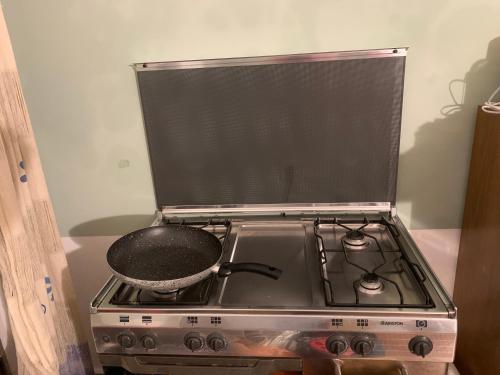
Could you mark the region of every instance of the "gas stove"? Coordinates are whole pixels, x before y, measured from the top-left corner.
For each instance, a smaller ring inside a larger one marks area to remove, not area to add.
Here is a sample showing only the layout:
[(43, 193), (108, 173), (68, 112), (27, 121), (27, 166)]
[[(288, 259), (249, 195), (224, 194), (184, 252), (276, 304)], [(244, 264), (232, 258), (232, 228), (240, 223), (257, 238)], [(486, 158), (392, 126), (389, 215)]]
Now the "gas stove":
[[(251, 274), (237, 274), (229, 278), (210, 277), (191, 287), (165, 295), (132, 287), (112, 277), (92, 302), (91, 313), (92, 328), (97, 349), (103, 364), (118, 365), (117, 361), (132, 372), (157, 365), (158, 358), (198, 357), (204, 360), (225, 358), (296, 359), (380, 359), (402, 363), (407, 368), (427, 363), (434, 368), (442, 363), (441, 373), (445, 373), (445, 364), (453, 361), (456, 332), (456, 311), (401, 222), (380, 206), (372, 206), (370, 211), (335, 214), (333, 208), (329, 214), (296, 216), (283, 213), (278, 217), (199, 220), (184, 221), (179, 223), (201, 227), (218, 235), (223, 243), (225, 261), (271, 263), (282, 269), (284, 275), (277, 281)], [(155, 224), (162, 225), (167, 219), (163, 219)]]
[(449, 363), (453, 361), (457, 329), (456, 310), (397, 215), (396, 196), (403, 86), (406, 48), (230, 59), (135, 64), (157, 205), (157, 218), (153, 225), (173, 223), (198, 227), (215, 234), (223, 244), (222, 262), (252, 262), (272, 265), (283, 271), (278, 281), (254, 274), (238, 273), (226, 278), (211, 276), (185, 289), (164, 293), (138, 289), (111, 277), (91, 304), (91, 326), (100, 362), (106, 368), (122, 368), (136, 374), (269, 374), (276, 370), (344, 374), (445, 374)]

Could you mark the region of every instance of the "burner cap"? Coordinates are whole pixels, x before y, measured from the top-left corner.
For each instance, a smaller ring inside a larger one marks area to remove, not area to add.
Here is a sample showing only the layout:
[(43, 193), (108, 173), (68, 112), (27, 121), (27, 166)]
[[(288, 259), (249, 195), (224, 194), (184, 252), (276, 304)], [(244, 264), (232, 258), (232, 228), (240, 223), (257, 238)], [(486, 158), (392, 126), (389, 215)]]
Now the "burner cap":
[(372, 273), (363, 274), (361, 280), (359, 281), (359, 285), (358, 290), (366, 294), (381, 294), (384, 288), (384, 285), (382, 281), (376, 274)]
[(348, 232), (346, 236), (347, 236), (348, 239), (353, 240), (360, 240), (364, 239), (364, 234), (359, 230), (352, 230)]
[(344, 238), (344, 242), (351, 247), (356, 248), (365, 248), (368, 243), (368, 242), (365, 236), (361, 230), (351, 230), (347, 232)]
[(174, 301), (181, 295), (182, 295), (185, 289), (180, 289), (172, 291), (163, 291), (143, 290), (141, 291), (139, 299), (140, 302), (144, 302), (165, 301)]

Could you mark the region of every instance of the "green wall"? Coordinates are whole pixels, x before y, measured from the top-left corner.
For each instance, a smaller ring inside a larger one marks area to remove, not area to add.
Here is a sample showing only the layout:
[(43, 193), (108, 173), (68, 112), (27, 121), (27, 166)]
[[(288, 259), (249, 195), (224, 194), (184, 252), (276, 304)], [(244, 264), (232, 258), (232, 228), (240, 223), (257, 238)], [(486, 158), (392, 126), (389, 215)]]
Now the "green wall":
[[(129, 65), (135, 62), (210, 58), (409, 46), (404, 103), (398, 195), (399, 214), (411, 228), (460, 228), (476, 108), (500, 83), (500, 38), (500, 1), (440, 0), (430, 1), (362, 0), (358, 1), (176, 0), (55, 1), (0, 0), (3, 4), (31, 117), (38, 142), (59, 225), (63, 235), (89, 235), (116, 234), (146, 224), (155, 207), (146, 148), (134, 74)], [(457, 106), (449, 92), (454, 93)]]

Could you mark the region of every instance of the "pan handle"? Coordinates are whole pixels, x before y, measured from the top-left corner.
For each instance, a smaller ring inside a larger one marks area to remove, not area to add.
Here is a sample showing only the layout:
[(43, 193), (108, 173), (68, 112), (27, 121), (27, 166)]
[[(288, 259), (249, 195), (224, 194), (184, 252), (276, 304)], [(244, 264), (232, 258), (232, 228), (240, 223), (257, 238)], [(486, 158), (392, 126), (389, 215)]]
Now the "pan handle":
[(225, 277), (229, 276), (233, 273), (240, 272), (248, 272), (260, 274), (271, 278), (276, 280), (280, 278), (282, 270), (268, 265), (257, 263), (236, 263), (226, 262), (221, 264), (218, 272), (218, 276)]

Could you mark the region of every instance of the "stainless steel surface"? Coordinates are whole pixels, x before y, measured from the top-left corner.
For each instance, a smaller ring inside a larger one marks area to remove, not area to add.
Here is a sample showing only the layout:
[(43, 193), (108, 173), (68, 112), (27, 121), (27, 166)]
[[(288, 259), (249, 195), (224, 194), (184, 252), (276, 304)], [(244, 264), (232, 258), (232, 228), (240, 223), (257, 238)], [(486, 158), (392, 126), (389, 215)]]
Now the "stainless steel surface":
[[(142, 323), (142, 314), (129, 313), (129, 323), (120, 323), (118, 315), (110, 316), (92, 316), (92, 325), (95, 342), (99, 353), (209, 356), (254, 356), (278, 358), (298, 357), (303, 358), (337, 358), (325, 349), (326, 338), (335, 333), (342, 333), (350, 343), (357, 336), (367, 334), (374, 340), (374, 350), (366, 358), (417, 361), (442, 362), (449, 362), (453, 360), (456, 331), (455, 321), (444, 318), (429, 318), (427, 328), (416, 328), (416, 319), (395, 317), (388, 314), (382, 314), (372, 318), (365, 316), (348, 316), (335, 313), (320, 315), (304, 315), (228, 314), (221, 311), (212, 314), (200, 313), (173, 314), (169, 315), (144, 312), (153, 317), (151, 324)], [(224, 337), (228, 343), (227, 350), (215, 352), (206, 345), (194, 352), (185, 347), (185, 336), (194, 332), (199, 333), (205, 340), (211, 334), (216, 333)], [(409, 352), (408, 345), (413, 337), (424, 334), (434, 342), (434, 350), (423, 359)], [(157, 346), (154, 350), (145, 349), (141, 343), (141, 337), (152, 334), (156, 336)], [(123, 348), (117, 340), (123, 332), (135, 338), (135, 345), (130, 348)], [(349, 348), (340, 358), (365, 358)], [(341, 319), (345, 322), (343, 327), (332, 327), (332, 319)], [(361, 328), (357, 326), (358, 319), (368, 319), (368, 327)], [(193, 324), (188, 322), (187, 316), (196, 316), (199, 323)], [(212, 323), (214, 316), (221, 318), (222, 323), (217, 324)], [(396, 326), (386, 325), (387, 322), (399, 322)]]
[(419, 250), (418, 247), (406, 228), (399, 217), (395, 216), (393, 219), (404, 241), (407, 248), (412, 250), (416, 263), (421, 265), (424, 268), (426, 276), (430, 279), (430, 281), (435, 287), (436, 292), (446, 308), (450, 318), (456, 318), (457, 313), (457, 309), (451, 298), (448, 294), (440, 281), (430, 266), (425, 258)]
[[(274, 258), (272, 262), (277, 262), (285, 268), (285, 273), (281, 277), (290, 282), (277, 281), (265, 278), (260, 279), (260, 288), (254, 288), (255, 280), (249, 283), (243, 282), (235, 275), (231, 277), (241, 287), (240, 294), (246, 294), (245, 298), (262, 301), (262, 291), (274, 291), (271, 298), (267, 298), (262, 306), (253, 306), (248, 303), (242, 303), (241, 297), (233, 296), (224, 297), (225, 290), (224, 283), (219, 283), (208, 306), (196, 306), (200, 310), (223, 307), (225, 311), (246, 309), (267, 311), (271, 309), (285, 309), (289, 311), (314, 311), (319, 312), (329, 308), (325, 304), (325, 296), (321, 276), (318, 254), (317, 240), (314, 234), (314, 219), (302, 220), (284, 219), (282, 220), (247, 220), (233, 221), (231, 232), (225, 241), (222, 262), (248, 257), (257, 260)], [(426, 310), (427, 314), (441, 314), (446, 316), (448, 312), (445, 305), (441, 303), (438, 295), (431, 282), (427, 281), (428, 290), (436, 303), (435, 308)], [(300, 288), (304, 292), (304, 286), (300, 287), (298, 284), (308, 283), (309, 292), (298, 293), (301, 297), (293, 296), (293, 302), (289, 299), (291, 292), (283, 292), (287, 288)], [(110, 296), (115, 293), (120, 284), (116, 283), (112, 290), (108, 290), (108, 299), (100, 305), (101, 309), (114, 308), (109, 300)], [(422, 311), (422, 309), (402, 308), (393, 308), (387, 310), (404, 315)], [(286, 271), (287, 267), (293, 267), (291, 273), (300, 272), (307, 273), (306, 282), (297, 277), (293, 281)], [(258, 240), (267, 244), (264, 249), (260, 246), (251, 246), (252, 238), (257, 232), (261, 232), (258, 236)], [(345, 308), (341, 311), (356, 312), (370, 312), (370, 309), (358, 308)], [(410, 259), (415, 260), (418, 248), (407, 248)], [(282, 258), (289, 259), (289, 252), (295, 252), (294, 262), (283, 262)], [(182, 310), (182, 306), (169, 306), (165, 311)], [(306, 271), (299, 271), (301, 261)], [(367, 218), (377, 218), (379, 214), (373, 214)], [(351, 214), (338, 217), (351, 218)], [(154, 306), (157, 310), (163, 307)], [(227, 279), (227, 283), (231, 283), (231, 279)], [(240, 238), (243, 244), (240, 248)]]
[(355, 59), (378, 58), (400, 56), (406, 56), (407, 48), (392, 48), (388, 49), (377, 49), (369, 50), (347, 51), (316, 53), (283, 55), (237, 58), (212, 59), (200, 60), (181, 61), (165, 62), (152, 62), (138, 63), (134, 64), (134, 68), (139, 71), (178, 69), (186, 69), (216, 67), (233, 66), (259, 65), (309, 62), (314, 61), (330, 61), (348, 59)]
[(423, 363), (419, 362), (415, 363), (409, 362), (385, 361), (370, 361), (332, 360), (333, 374), (338, 375), (418, 375), (423, 374), (440, 375), (444, 375), (448, 374), (448, 365), (445, 363)]
[(251, 358), (229, 358), (193, 357), (137, 356), (113, 355), (99, 355), (101, 362), (106, 366), (120, 366), (136, 374), (161, 374), (176, 375), (207, 374), (218, 374), (236, 375), (240, 374), (263, 375), (270, 375), (277, 371), (299, 371), (304, 370), (311, 374), (360, 375), (450, 375), (447, 363), (415, 362), (386, 361), (382, 360), (327, 360), (290, 358), (286, 359), (281, 358), (275, 359)]
[(93, 314), (97, 313), (97, 309), (103, 302), (106, 296), (109, 304), (109, 300), (110, 296), (109, 293), (111, 289), (115, 286), (116, 286), (117, 280), (115, 277), (111, 277), (99, 291), (96, 296), (92, 301), (90, 305), (90, 313)]
[(326, 203), (322, 204), (318, 203), (304, 204), (263, 204), (241, 205), (216, 205), (194, 206), (164, 206), (161, 210), (162, 214), (167, 218), (202, 217), (231, 217), (262, 216), (291, 215), (297, 216), (312, 215), (323, 215), (353, 212), (376, 212), (385, 213), (391, 210), (391, 202), (362, 202), (360, 203)]
[[(234, 221), (232, 231), (226, 240), (224, 258), (241, 261), (260, 261), (273, 259), (274, 263), (285, 268), (283, 284), (258, 278), (233, 278), (216, 285), (207, 305), (191, 306), (115, 305), (109, 301), (121, 284), (115, 279), (110, 280), (92, 305), (91, 323), (97, 349), (100, 354), (184, 356), (221, 358), (225, 357), (308, 358), (377, 359), (431, 363), (453, 361), (456, 336), (456, 319), (450, 318), (448, 306), (441, 301), (439, 288), (428, 278), (426, 286), (435, 303), (433, 308), (406, 308), (334, 307), (325, 305), (325, 298), (318, 259), (317, 239), (314, 234), (314, 222), (310, 220), (294, 220), (284, 219), (280, 221)], [(374, 351), (364, 357), (349, 349), (338, 357), (328, 351), (325, 345), (327, 338), (335, 333), (341, 333), (349, 342), (361, 335), (368, 335), (374, 344)], [(216, 352), (206, 345), (194, 352), (185, 347), (185, 336), (194, 332), (204, 340), (215, 333), (224, 339), (228, 347)], [(426, 336), (433, 342), (434, 350), (424, 358), (419, 357), (409, 351), (408, 344), (414, 336)], [(135, 344), (129, 348), (121, 347), (118, 337), (124, 334), (131, 335)], [(155, 349), (144, 348), (144, 336), (154, 337)], [(368, 231), (383, 238), (383, 230), (376, 225)], [(416, 260), (418, 249), (407, 246), (410, 259)], [(385, 246), (391, 246), (390, 239), (385, 238)], [(428, 270), (423, 264), (422, 271), (427, 274)]]
[(199, 206), (265, 204), (277, 205), (288, 204), (370, 202), (395, 202), (402, 98), (405, 61), (404, 50), (359, 51), (336, 54), (302, 55), (299, 59), (288, 56), (239, 60), (220, 66), (209, 61), (193, 68), (190, 61), (181, 69), (182, 63), (164, 64), (168, 69), (138, 69), (137, 74), (155, 190), (157, 207), (191, 205)]
[(236, 262), (259, 262), (273, 265), (278, 268), (287, 270), (280, 279), (270, 281), (256, 275), (244, 274), (238, 274), (224, 280), (219, 301), (221, 306), (238, 308), (279, 307), (307, 307), (313, 304), (313, 292), (311, 285), (313, 275), (306, 265), (313, 262), (307, 258), (315, 255), (307, 251), (305, 244), (305, 225), (301, 223), (291, 224), (284, 223), (271, 226), (265, 223), (255, 223), (253, 224), (243, 224), (238, 227), (235, 240), (231, 251), (230, 260)]
[(280, 371), (302, 371), (302, 360), (295, 358), (224, 358), (177, 357), (155, 356), (142, 356), (108, 355), (104, 354), (99, 356), (101, 363), (106, 366), (122, 367), (135, 374), (197, 375), (199, 374), (214, 375), (238, 375), (242, 374), (247, 375), (268, 375)]

